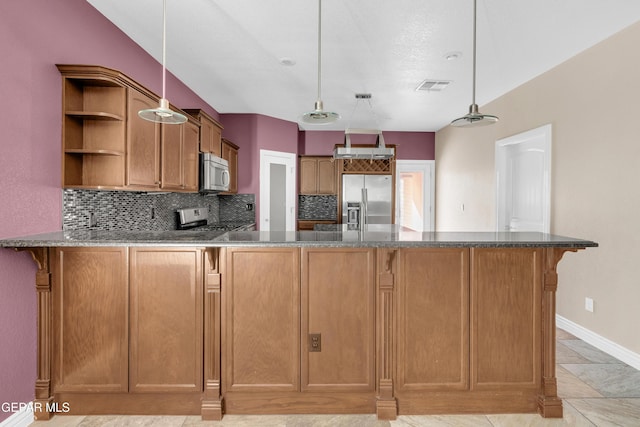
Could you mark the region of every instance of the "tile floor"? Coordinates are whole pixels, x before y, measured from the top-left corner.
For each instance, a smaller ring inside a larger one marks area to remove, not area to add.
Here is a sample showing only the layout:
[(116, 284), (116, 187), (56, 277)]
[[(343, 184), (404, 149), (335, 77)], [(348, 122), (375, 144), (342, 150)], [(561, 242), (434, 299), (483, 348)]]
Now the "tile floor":
[(595, 426), (601, 427), (610, 426), (640, 427), (640, 372), (558, 328), (557, 337), (557, 361), (558, 395), (563, 398), (564, 419), (545, 419), (535, 414), (460, 415), (434, 416), (400, 416), (394, 421), (377, 421), (375, 415), (292, 415), (252, 416), (228, 415), (220, 422), (202, 422), (199, 416), (57, 416), (46, 422), (35, 422), (31, 426), (42, 427), (144, 426), (163, 427), (242, 426), (349, 427), (404, 427), (441, 426), (482, 427)]

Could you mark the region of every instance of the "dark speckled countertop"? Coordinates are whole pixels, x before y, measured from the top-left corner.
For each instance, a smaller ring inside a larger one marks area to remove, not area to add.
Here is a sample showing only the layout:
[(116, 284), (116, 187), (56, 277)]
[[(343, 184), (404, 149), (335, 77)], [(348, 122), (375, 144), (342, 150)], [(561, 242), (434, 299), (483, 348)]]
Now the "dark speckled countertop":
[(198, 230), (146, 232), (98, 231), (62, 231), (0, 240), (0, 247), (127, 246), (193, 246), (216, 247), (228, 246), (301, 247), (552, 247), (575, 248), (597, 247), (599, 245), (592, 241), (535, 232), (421, 232), (401, 231), (396, 225), (370, 225), (363, 231), (348, 230), (341, 226), (332, 231), (206, 231)]

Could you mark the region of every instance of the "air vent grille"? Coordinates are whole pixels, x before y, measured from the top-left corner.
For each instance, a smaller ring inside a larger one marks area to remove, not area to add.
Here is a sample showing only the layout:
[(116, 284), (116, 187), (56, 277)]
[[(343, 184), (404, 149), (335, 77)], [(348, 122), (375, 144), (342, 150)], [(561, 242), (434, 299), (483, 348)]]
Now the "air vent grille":
[(442, 80), (426, 79), (417, 86), (415, 90), (418, 91), (441, 91), (445, 89), (452, 81)]

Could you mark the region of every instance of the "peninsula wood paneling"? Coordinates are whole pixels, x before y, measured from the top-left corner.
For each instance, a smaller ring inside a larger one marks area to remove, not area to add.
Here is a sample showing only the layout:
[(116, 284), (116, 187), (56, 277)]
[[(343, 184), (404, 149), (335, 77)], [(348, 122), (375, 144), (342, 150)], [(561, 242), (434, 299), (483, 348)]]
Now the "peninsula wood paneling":
[[(302, 248), (302, 338), (302, 368), (301, 391), (349, 391), (358, 392), (374, 390), (375, 380), (375, 269), (376, 249), (370, 248), (322, 249)], [(321, 351), (311, 351), (308, 334), (321, 334)]]
[(542, 280), (542, 249), (509, 249), (473, 248), (472, 254), (471, 300), (472, 348), (471, 362), (472, 374), (472, 388), (479, 390), (494, 389), (507, 390), (520, 387), (529, 388), (536, 388), (540, 386), (541, 352), (541, 297), (543, 285)]
[(193, 248), (131, 248), (131, 301), (130, 306), (131, 328), (130, 370), (131, 392), (185, 392), (202, 390), (203, 367), (203, 291), (202, 250)]
[(248, 391), (252, 392), (269, 391), (299, 391), (300, 353), (300, 258), (298, 248), (227, 248), (224, 269), (222, 273), (222, 297), (223, 303), (222, 324), (222, 340), (223, 392)]
[(127, 248), (83, 248), (59, 248), (55, 250), (52, 264), (53, 282), (52, 290), (53, 304), (53, 392), (126, 392), (128, 388), (128, 304)]
[(465, 390), (469, 387), (469, 251), (465, 248), (446, 249), (404, 248), (400, 251), (398, 291), (397, 297), (398, 349), (397, 366), (399, 391)]

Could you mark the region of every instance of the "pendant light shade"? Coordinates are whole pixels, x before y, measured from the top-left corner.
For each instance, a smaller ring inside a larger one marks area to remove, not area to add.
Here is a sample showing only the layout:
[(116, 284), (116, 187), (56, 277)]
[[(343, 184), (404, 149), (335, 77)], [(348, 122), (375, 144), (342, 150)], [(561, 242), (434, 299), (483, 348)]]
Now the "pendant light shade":
[(321, 31), (322, 23), (321, 19), (322, 15), (322, 5), (321, 7), (322, 0), (318, 0), (318, 71), (317, 94), (317, 99), (315, 103), (315, 108), (313, 111), (305, 113), (302, 117), (303, 122), (311, 124), (326, 124), (334, 122), (340, 118), (339, 114), (332, 112), (326, 112), (323, 108), (323, 103), (321, 99)]
[(474, 0), (473, 7), (473, 69), (472, 92), (472, 102), (469, 108), (469, 112), (466, 115), (456, 119), (451, 122), (451, 126), (460, 127), (477, 127), (489, 125), (495, 123), (499, 120), (497, 116), (492, 115), (482, 114), (479, 111), (475, 100), (476, 84), (476, 6), (477, 0)]
[(139, 117), (152, 122), (168, 124), (180, 124), (186, 122), (187, 120), (186, 116), (177, 112), (173, 111), (169, 108), (169, 101), (165, 98), (166, 84), (166, 0), (163, 0), (163, 10), (162, 59), (162, 98), (160, 99), (158, 108), (141, 110), (138, 113)]

